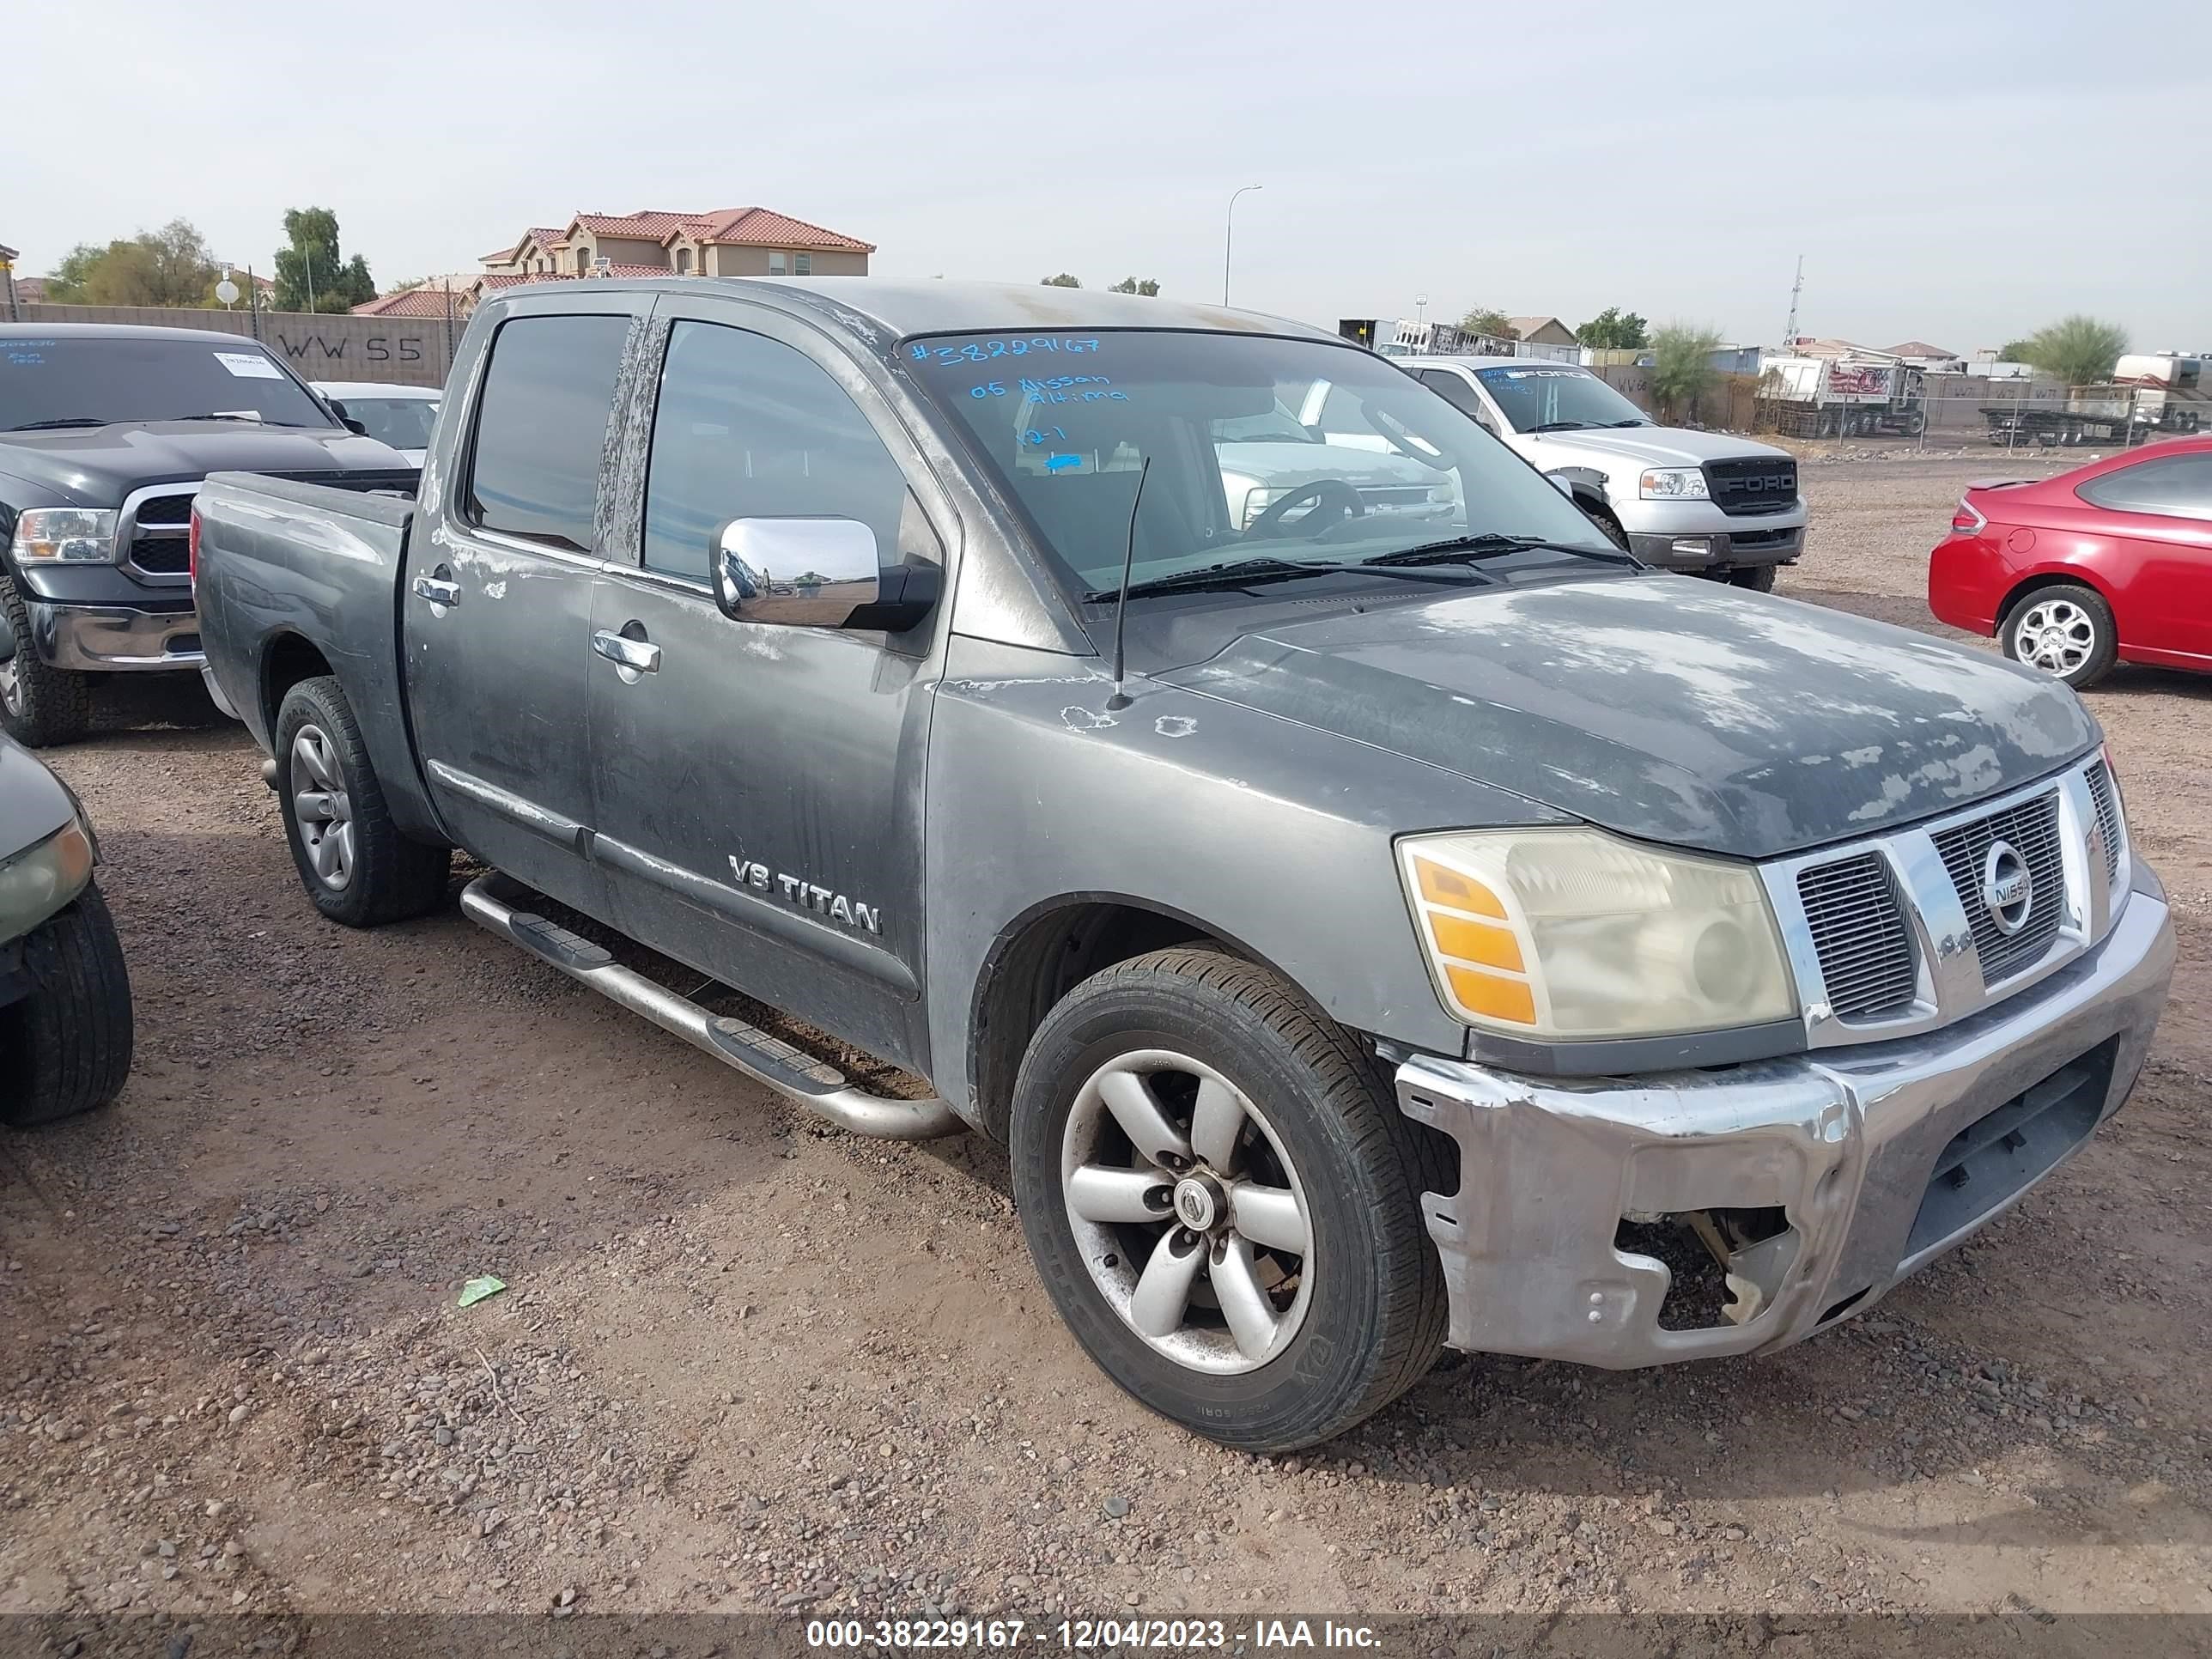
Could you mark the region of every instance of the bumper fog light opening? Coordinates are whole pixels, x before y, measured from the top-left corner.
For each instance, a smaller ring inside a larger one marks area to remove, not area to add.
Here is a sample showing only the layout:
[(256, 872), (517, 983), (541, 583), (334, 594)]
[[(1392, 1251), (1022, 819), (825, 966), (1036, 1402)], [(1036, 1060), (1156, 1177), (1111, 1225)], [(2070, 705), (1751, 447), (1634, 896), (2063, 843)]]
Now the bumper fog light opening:
[(1801, 1236), (1780, 1208), (1725, 1209), (1622, 1216), (1617, 1224), (1614, 1249), (1654, 1259), (1668, 1270), (1671, 1282), (1656, 1317), (1659, 1328), (1673, 1331), (1705, 1330), (1750, 1324), (1773, 1303), (1796, 1258)]

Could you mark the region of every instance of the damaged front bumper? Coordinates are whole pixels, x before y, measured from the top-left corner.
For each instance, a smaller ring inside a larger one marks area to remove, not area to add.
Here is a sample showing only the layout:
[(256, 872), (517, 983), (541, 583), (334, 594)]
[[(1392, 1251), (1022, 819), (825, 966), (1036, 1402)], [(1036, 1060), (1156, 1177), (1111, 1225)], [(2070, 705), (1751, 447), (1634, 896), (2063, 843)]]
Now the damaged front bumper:
[[(1422, 1197), (1449, 1285), (1451, 1347), (1627, 1367), (1783, 1347), (1876, 1302), (1891, 1286), (2001, 1213), (2081, 1145), (2130, 1092), (2166, 1000), (2176, 951), (2166, 905), (2154, 878), (2139, 865), (2130, 901), (2100, 945), (2031, 989), (1936, 1033), (1718, 1069), (1635, 1079), (1540, 1079), (1425, 1055), (1404, 1060), (1395, 1079), (1401, 1109), (1454, 1138), (1461, 1152), (1458, 1192)], [(1728, 1308), (1662, 1307), (1677, 1280), (1665, 1262), (1636, 1247), (1657, 1225), (1706, 1242), (1727, 1273)]]

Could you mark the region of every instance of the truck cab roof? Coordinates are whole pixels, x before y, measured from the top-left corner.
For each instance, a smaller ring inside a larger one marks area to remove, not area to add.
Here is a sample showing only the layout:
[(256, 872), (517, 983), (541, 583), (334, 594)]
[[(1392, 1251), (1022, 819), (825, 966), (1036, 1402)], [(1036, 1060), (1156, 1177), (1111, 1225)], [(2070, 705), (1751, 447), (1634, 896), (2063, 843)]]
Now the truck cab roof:
[[(662, 291), (687, 296), (717, 291), (818, 322), (826, 321), (884, 350), (901, 337), (1017, 328), (1046, 330), (1108, 328), (1223, 331), (1303, 338), (1352, 347), (1334, 334), (1294, 320), (1236, 309), (1148, 296), (1050, 286), (934, 280), (897, 282), (871, 276), (744, 278), (672, 276), (665, 278), (605, 279), (593, 282), (593, 291)], [(502, 301), (573, 284), (520, 284), (497, 295)]]

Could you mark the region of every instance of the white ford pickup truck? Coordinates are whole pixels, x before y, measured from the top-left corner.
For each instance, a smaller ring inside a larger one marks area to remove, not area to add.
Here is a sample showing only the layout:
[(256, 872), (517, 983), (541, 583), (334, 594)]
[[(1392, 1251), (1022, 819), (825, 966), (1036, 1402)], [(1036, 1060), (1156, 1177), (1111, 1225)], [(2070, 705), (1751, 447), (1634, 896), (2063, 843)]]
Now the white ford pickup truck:
[(1796, 460), (1785, 451), (1731, 434), (1656, 426), (1620, 392), (1586, 368), (1529, 359), (1476, 356), (1408, 356), (1393, 360), (1573, 495), (1610, 535), (1650, 565), (1724, 578), (1739, 586), (1770, 591), (1778, 566), (1796, 560), (1803, 550), (1808, 512), (1798, 490)]

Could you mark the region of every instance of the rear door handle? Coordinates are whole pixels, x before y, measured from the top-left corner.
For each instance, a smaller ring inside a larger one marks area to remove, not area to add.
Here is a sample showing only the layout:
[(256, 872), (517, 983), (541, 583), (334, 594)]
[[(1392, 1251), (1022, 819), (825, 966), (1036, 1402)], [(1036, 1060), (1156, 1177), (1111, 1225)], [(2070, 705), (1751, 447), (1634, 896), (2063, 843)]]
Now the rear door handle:
[(419, 575), (413, 580), (413, 592), (420, 598), (434, 605), (451, 607), (458, 605), (462, 592), (457, 582), (427, 575)]
[(602, 630), (592, 635), (591, 644), (593, 651), (622, 668), (641, 673), (657, 672), (660, 665), (661, 648), (656, 644), (634, 640), (615, 632)]

